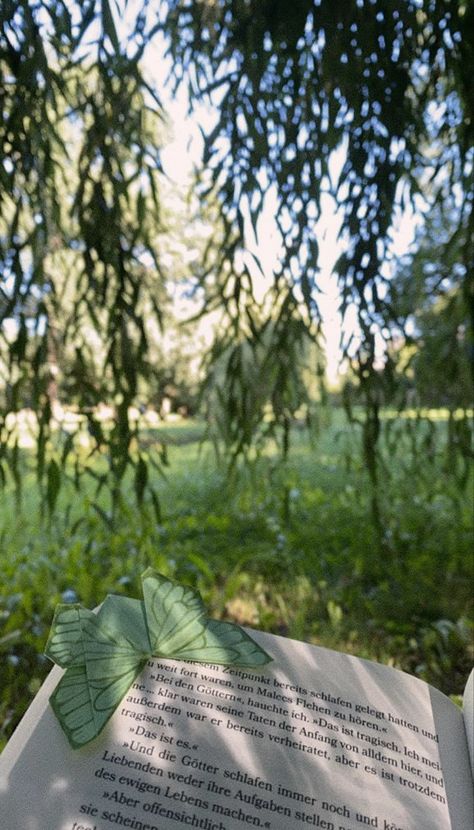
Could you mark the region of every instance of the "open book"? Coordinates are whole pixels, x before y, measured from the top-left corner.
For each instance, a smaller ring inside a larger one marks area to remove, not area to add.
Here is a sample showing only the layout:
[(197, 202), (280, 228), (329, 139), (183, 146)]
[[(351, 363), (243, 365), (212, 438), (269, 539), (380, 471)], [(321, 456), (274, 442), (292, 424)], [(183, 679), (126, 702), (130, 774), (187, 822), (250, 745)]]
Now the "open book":
[(283, 830), (318, 828), (322, 830), (470, 830), (474, 825), (473, 767), (474, 691), (472, 674), (465, 691), (463, 712), (441, 693), (416, 678), (369, 661), (253, 630), (251, 635), (274, 659), (267, 666), (252, 670), (152, 658), (124, 698), (103, 732), (83, 749), (72, 751), (51, 709), (49, 698), (63, 671), (54, 667), (0, 758), (0, 825), (7, 830), (175, 830), (178, 826), (206, 830), (242, 830), (249, 827)]

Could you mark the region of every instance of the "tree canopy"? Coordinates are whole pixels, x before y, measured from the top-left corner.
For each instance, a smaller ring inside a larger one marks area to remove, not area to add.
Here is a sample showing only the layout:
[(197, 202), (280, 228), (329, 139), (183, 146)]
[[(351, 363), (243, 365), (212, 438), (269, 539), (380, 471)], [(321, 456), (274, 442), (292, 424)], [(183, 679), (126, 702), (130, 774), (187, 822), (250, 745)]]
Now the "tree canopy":
[[(225, 435), (234, 455), (247, 451), (264, 424), (283, 427), (283, 443), (293, 414), (308, 400), (304, 376), (309, 358), (315, 376), (323, 374), (320, 350), (310, 351), (320, 340), (318, 235), (316, 225), (329, 195), (341, 211), (343, 251), (335, 267), (344, 311), (356, 307), (361, 343), (344, 343), (366, 397), (366, 447), (376, 446), (380, 404), (376, 337), (405, 336), (392, 286), (396, 279), (391, 242), (393, 221), (410, 204), (418, 210), (456, 217), (452, 234), (463, 231), (449, 279), (461, 287), (463, 308), (472, 300), (474, 96), (474, 7), (463, 0), (296, 0), (161, 0), (157, 3), (95, 0), (74, 4), (53, 0), (14, 0), (0, 8), (1, 184), (0, 218), (2, 415), (0, 421), (1, 469), (18, 481), (18, 437), (10, 414), (29, 404), (36, 414), (37, 474), (52, 507), (65, 460), (75, 447), (72, 433), (59, 451), (50, 441), (55, 365), (59, 352), (68, 354), (67, 385), (73, 390), (97, 449), (109, 448), (110, 465), (98, 480), (117, 493), (126, 468), (134, 466), (137, 498), (143, 498), (148, 470), (129, 410), (137, 402), (141, 379), (148, 383), (158, 369), (150, 359), (151, 319), (161, 324), (168, 277), (159, 251), (166, 229), (160, 158), (163, 135), (162, 91), (142, 68), (148, 46), (160, 36), (172, 61), (170, 84), (186, 84), (191, 107), (208, 100), (213, 108), (212, 124), (203, 126), (204, 154), (195, 190), (216, 218), (199, 264), (189, 278), (204, 312), (219, 308), (222, 323), (210, 356), (208, 400), (217, 400), (224, 413)], [(266, 302), (259, 305), (253, 293), (252, 268), (243, 254), (248, 226), (256, 232), (270, 195), (274, 196), (282, 249)], [(103, 430), (94, 408), (105, 401), (116, 408), (112, 428)], [(449, 263), (453, 247), (438, 245), (435, 261)], [(119, 25), (126, 14), (129, 26)]]

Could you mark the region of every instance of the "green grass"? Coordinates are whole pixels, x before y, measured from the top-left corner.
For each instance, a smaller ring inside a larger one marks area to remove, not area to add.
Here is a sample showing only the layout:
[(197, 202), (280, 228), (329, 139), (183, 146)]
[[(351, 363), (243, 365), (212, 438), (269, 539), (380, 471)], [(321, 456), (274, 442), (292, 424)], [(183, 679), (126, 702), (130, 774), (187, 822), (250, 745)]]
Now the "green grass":
[(79, 601), (94, 608), (109, 591), (139, 596), (139, 574), (149, 565), (199, 588), (212, 615), (376, 659), (412, 671), (451, 694), (461, 692), (472, 656), (472, 555), (471, 497), (467, 487), (462, 492), (447, 473), (443, 421), (435, 426), (435, 452), (425, 453), (421, 430), (420, 450), (403, 430), (393, 451), (387, 442), (378, 493), (382, 520), (381, 534), (376, 534), (371, 516), (371, 488), (360, 459), (358, 430), (349, 427), (338, 412), (311, 444), (305, 432), (295, 429), (289, 460), (281, 464), (271, 447), (258, 461), (229, 478), (224, 463), (218, 464), (208, 444), (201, 444), (202, 426), (196, 423), (177, 424), (147, 436), (147, 451), (153, 456), (155, 439), (166, 443), (169, 463), (164, 477), (156, 472), (153, 483), (160, 501), (161, 520), (148, 502), (140, 510), (136, 505), (131, 481), (125, 483), (124, 499), (113, 527), (97, 511), (108, 512), (106, 492), (96, 496), (90, 484), (77, 494), (71, 486), (62, 488), (53, 518), (40, 515), (33, 476), (25, 477), (21, 512), (11, 493), (5, 492), (0, 522), (0, 652), (2, 664), (0, 695), (0, 744), (7, 739), (50, 667), (42, 654), (54, 608), (59, 601)]

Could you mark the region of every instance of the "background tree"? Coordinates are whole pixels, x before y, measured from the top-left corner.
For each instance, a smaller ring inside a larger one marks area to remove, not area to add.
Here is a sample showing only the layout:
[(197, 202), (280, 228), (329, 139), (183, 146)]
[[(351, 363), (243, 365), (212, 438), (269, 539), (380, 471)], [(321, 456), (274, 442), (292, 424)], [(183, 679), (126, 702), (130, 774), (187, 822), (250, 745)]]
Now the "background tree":
[[(2, 200), (0, 205), (1, 313), (8, 326), (3, 330), (4, 410), (1, 422), (2, 460), (18, 482), (18, 441), (8, 415), (30, 402), (37, 421), (37, 473), (52, 508), (66, 459), (74, 447), (74, 437), (58, 450), (51, 438), (52, 399), (58, 392), (52, 370), (63, 354), (69, 360), (65, 386), (82, 407), (96, 451), (107, 450), (108, 470), (100, 475), (97, 486), (110, 485), (116, 508), (125, 471), (134, 466), (137, 496), (142, 499), (148, 475), (129, 410), (152, 379), (154, 367), (150, 359), (150, 317), (160, 323), (166, 278), (159, 255), (160, 227), (160, 98), (143, 74), (143, 55), (157, 33), (164, 34), (173, 63), (174, 82), (187, 82), (191, 104), (210, 99), (215, 122), (204, 130), (204, 154), (197, 192), (218, 217), (197, 271), (196, 298), (221, 317), (212, 357), (225, 367), (215, 388), (233, 453), (247, 452), (260, 431), (263, 415), (286, 447), (289, 423), (306, 396), (300, 369), (309, 342), (320, 343), (317, 224), (324, 198), (331, 195), (341, 210), (343, 252), (336, 265), (344, 313), (355, 307), (360, 331), (360, 347), (346, 344), (365, 402), (364, 444), (367, 464), (376, 491), (381, 398), (377, 365), (377, 343), (399, 323), (390, 288), (393, 276), (388, 266), (392, 221), (407, 206), (441, 204), (456, 186), (463, 232), (464, 302), (470, 297), (473, 228), (472, 199), (473, 98), (472, 5), (459, 0), (411, 0), (401, 5), (390, 0), (302, 0), (290, 6), (277, 0), (164, 0), (155, 6), (91, 0), (72, 6), (50, 0), (23, 0), (3, 3), (0, 13)], [(249, 227), (257, 232), (271, 195), (276, 195), (276, 221), (283, 247), (267, 299), (258, 307), (254, 291), (255, 267), (244, 250)], [(96, 418), (96, 406), (104, 401), (113, 404), (115, 416), (109, 431)], [(255, 371), (248, 373), (248, 350), (264, 386), (254, 395)], [(117, 32), (114, 21), (127, 12), (130, 26)], [(313, 364), (317, 375), (321, 361), (316, 350)], [(338, 173), (335, 153), (344, 160)]]
[(438, 209), (429, 217), (418, 235), (414, 253), (401, 261), (391, 289), (392, 302), (400, 318), (400, 331), (405, 331), (405, 339), (400, 339), (396, 347), (400, 365), (407, 377), (408, 402), (430, 407), (443, 406), (452, 411), (467, 409), (471, 406), (472, 398), (469, 309), (464, 297), (464, 288), (468, 281), (462, 252), (468, 247), (467, 235), (470, 229), (452, 213), (447, 215)]
[[(347, 339), (344, 346), (357, 374), (362, 378), (365, 392), (367, 463), (375, 475), (374, 449), (379, 431), (380, 395), (377, 391), (377, 333), (390, 339), (391, 329), (399, 323), (390, 296), (391, 271), (387, 267), (392, 221), (407, 205), (429, 205), (447, 199), (455, 186), (458, 190), (464, 234), (464, 303), (471, 293), (473, 224), (472, 205), (473, 92), (472, 85), (472, 5), (448, 0), (396, 3), (387, 0), (356, 0), (352, 3), (305, 0), (290, 5), (273, 0), (184, 3), (167, 0), (163, 30), (169, 35), (176, 82), (187, 81), (192, 104), (209, 98), (217, 108), (216, 122), (206, 133), (201, 190), (214, 193), (221, 203), (228, 233), (218, 247), (222, 252), (212, 290), (226, 306), (235, 331), (247, 329), (250, 299), (242, 300), (244, 287), (251, 286), (250, 273), (238, 265), (247, 216), (251, 218), (255, 230), (269, 193), (277, 192), (276, 220), (283, 242), (279, 268), (275, 271), (272, 291), (276, 307), (285, 311), (288, 331), (291, 320), (300, 319), (310, 337), (318, 339), (318, 241), (315, 229), (325, 195), (332, 194), (342, 215), (341, 237), (345, 247), (335, 269), (340, 282), (343, 313), (355, 307), (361, 335), (358, 349)], [(247, 412), (230, 393), (224, 397), (227, 428), (245, 444), (251, 441)], [(345, 156), (340, 172), (335, 174), (335, 152)], [(255, 329), (248, 338), (258, 348), (260, 332)], [(282, 423), (287, 415), (272, 409), (277, 422)]]
[[(141, 73), (140, 65), (145, 45), (145, 9), (138, 10), (132, 35), (119, 45), (108, 3), (87, 2), (76, 6), (53, 2), (23, 2), (2, 4), (0, 34), (2, 83), (1, 170), (3, 195), (0, 218), (0, 255), (2, 264), (1, 319), (10, 323), (2, 328), (5, 390), (1, 430), (3, 460), (18, 483), (18, 427), (7, 414), (31, 406), (36, 416), (36, 455), (38, 480), (53, 508), (67, 456), (73, 452), (78, 483), (78, 431), (69, 434), (63, 446), (55, 446), (51, 432), (53, 404), (58, 392), (53, 373), (62, 365), (61, 394), (77, 405), (88, 423), (89, 434), (97, 451), (108, 450), (108, 468), (98, 476), (98, 486), (109, 485), (116, 506), (124, 473), (131, 464), (142, 481), (147, 470), (136, 444), (136, 426), (130, 420), (130, 407), (137, 402), (141, 379), (159, 384), (159, 369), (150, 360), (150, 345), (160, 326), (166, 301), (166, 277), (159, 259), (163, 221), (159, 195), (160, 163), (159, 156), (164, 130), (159, 100)], [(98, 404), (113, 404), (115, 416), (106, 431), (97, 416)], [(137, 495), (144, 490), (138, 481)]]

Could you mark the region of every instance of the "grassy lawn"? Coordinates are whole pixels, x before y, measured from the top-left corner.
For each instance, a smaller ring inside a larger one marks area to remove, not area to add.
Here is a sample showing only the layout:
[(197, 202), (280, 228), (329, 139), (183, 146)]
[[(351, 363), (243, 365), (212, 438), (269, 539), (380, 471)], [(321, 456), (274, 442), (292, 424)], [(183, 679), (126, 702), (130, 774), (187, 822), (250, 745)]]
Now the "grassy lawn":
[(418, 450), (405, 428), (392, 447), (393, 423), (386, 444), (378, 491), (383, 527), (377, 535), (371, 519), (371, 488), (360, 459), (360, 436), (337, 411), (311, 442), (304, 431), (295, 430), (290, 458), (281, 464), (271, 448), (250, 467), (240, 470), (229, 480), (224, 463), (218, 464), (208, 443), (201, 443), (202, 425), (190, 422), (174, 424), (146, 436), (147, 453), (156, 458), (165, 443), (169, 465), (152, 475), (160, 506), (159, 516), (149, 503), (137, 508), (131, 483), (126, 484), (120, 515), (113, 526), (103, 520), (108, 508), (104, 491), (97, 498), (91, 485), (78, 493), (70, 486), (62, 488), (53, 518), (40, 515), (32, 476), (25, 479), (21, 511), (10, 492), (4, 493), (0, 518), (1, 547), (0, 552), (0, 746), (5, 742), (51, 666), (42, 653), (56, 602), (79, 601), (92, 608), (109, 592), (140, 596), (139, 575), (148, 564), (199, 589), (212, 615), (386, 662), (417, 674), (451, 694), (461, 692), (472, 657), (472, 509), (469, 485), (462, 492), (446, 473), (443, 420), (435, 425), (433, 452), (423, 452), (423, 426)]

